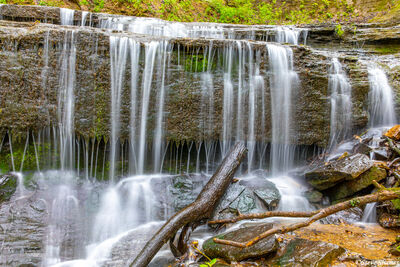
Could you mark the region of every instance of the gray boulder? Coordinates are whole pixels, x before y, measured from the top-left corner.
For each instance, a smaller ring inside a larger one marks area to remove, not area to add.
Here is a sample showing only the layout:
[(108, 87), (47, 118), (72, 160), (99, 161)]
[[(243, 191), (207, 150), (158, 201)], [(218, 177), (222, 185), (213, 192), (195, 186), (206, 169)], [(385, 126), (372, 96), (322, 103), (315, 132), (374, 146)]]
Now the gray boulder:
[(332, 187), (339, 182), (346, 180), (351, 180), (355, 179), (368, 170), (373, 166), (373, 162), (366, 155), (362, 154), (357, 154), (341, 158), (325, 163), (321, 164), (315, 168), (307, 172), (306, 172), (305, 176), (308, 183), (315, 188), (319, 190), (324, 190), (328, 188)]

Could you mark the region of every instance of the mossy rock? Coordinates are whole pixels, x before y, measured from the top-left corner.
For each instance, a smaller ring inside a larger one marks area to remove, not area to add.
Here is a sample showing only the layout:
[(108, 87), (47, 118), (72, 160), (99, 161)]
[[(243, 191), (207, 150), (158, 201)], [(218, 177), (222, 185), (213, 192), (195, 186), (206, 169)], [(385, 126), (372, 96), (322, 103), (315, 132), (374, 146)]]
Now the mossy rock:
[(7, 201), (9, 201), (12, 196), (15, 192), (17, 187), (18, 181), (16, 176), (8, 174), (4, 175), (1, 175), (0, 178), (0, 203)]

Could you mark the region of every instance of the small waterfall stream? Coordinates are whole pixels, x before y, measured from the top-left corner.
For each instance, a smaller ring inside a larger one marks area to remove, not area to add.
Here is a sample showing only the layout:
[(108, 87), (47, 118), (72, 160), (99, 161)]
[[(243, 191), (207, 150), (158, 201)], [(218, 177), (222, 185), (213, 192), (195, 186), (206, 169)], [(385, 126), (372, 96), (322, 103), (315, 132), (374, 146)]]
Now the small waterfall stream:
[(337, 58), (333, 58), (331, 66), (329, 72), (329, 86), (328, 90), (330, 91), (331, 109), (330, 135), (329, 148), (334, 148), (338, 142), (347, 138), (351, 130), (352, 105), (351, 96), (351, 86), (349, 83), (341, 64)]
[(371, 127), (384, 126), (392, 125), (396, 123), (396, 117), (394, 107), (394, 100), (392, 90), (388, 82), (386, 75), (383, 70), (376, 66), (372, 66), (368, 69), (369, 77), (370, 89), (369, 98), (370, 104), (369, 106), (370, 118), (369, 122)]

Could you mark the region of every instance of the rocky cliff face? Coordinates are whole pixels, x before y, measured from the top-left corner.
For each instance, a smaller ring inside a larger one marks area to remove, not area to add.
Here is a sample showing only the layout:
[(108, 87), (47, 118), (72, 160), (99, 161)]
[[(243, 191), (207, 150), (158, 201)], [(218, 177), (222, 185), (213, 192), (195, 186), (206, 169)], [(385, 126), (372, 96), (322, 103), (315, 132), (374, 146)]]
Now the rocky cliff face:
[[(60, 59), (65, 44), (73, 39), (76, 46), (76, 63), (75, 67), (76, 79), (74, 96), (75, 102), (75, 131), (78, 136), (108, 138), (110, 134), (110, 85), (110, 31), (89, 27), (65, 26), (54, 25), (60, 22), (59, 12), (57, 8), (10, 6), (3, 6), (0, 11), (5, 21), (0, 21), (0, 39), (1, 47), (0, 56), (4, 64), (0, 64), (0, 110), (1, 114), (0, 127), (3, 131), (10, 130), (17, 135), (24, 133), (28, 130), (36, 131), (47, 126), (56, 126), (60, 121), (60, 105), (59, 101), (61, 68)], [(299, 145), (309, 145), (314, 144), (325, 146), (329, 138), (330, 116), (330, 105), (328, 88), (329, 68), (332, 57), (338, 56), (344, 67), (352, 87), (352, 109), (354, 130), (361, 129), (368, 124), (368, 96), (369, 88), (367, 66), (368, 53), (364, 51), (331, 53), (339, 47), (352, 47), (356, 41), (370, 44), (366, 49), (372, 49), (375, 44), (398, 44), (397, 28), (379, 29), (366, 25), (352, 33), (347, 29), (342, 37), (335, 35), (334, 27), (313, 27), (309, 29), (308, 43), (320, 50), (306, 46), (291, 45), (293, 52), (294, 68), (298, 75), (299, 79), (292, 98), (292, 110), (291, 143)], [(221, 135), (222, 124), (224, 75), (223, 64), (223, 50), (227, 47), (234, 45), (236, 41), (215, 39), (212, 45), (215, 54), (212, 65), (214, 91), (211, 102), (202, 103), (202, 73), (187, 68), (193, 60), (201, 62), (201, 56), (210, 44), (210, 40), (181, 38), (157, 38), (156, 40), (166, 39), (172, 48), (166, 81), (167, 91), (165, 103), (165, 135), (168, 140), (183, 141), (218, 140)], [(271, 118), (270, 94), (268, 70), (268, 54), (265, 42), (248, 41), (260, 63), (260, 75), (264, 77), (265, 99), (257, 99), (257, 105), (264, 106), (263, 114), (257, 114), (256, 130), (256, 138), (270, 140)], [(128, 139), (130, 100), (130, 79), (131, 71), (128, 66), (122, 92), (121, 121), (121, 138)], [(148, 132), (154, 131), (157, 108), (157, 88), (153, 88), (154, 92), (151, 96)], [(396, 94), (399, 90), (398, 77), (395, 67), (390, 72), (391, 81)], [(144, 47), (146, 42), (153, 38), (124, 32), (123, 36), (134, 37)], [(210, 130), (205, 131), (203, 126), (210, 120), (209, 115), (213, 117)], [(205, 113), (208, 104), (213, 106), (212, 114)], [(143, 72), (144, 62), (142, 57), (140, 65), (139, 75)], [(22, 21), (44, 21), (55, 24), (24, 22)], [(74, 20), (79, 21), (81, 13), (77, 12)], [(254, 31), (256, 36), (261, 36), (259, 28)], [(243, 110), (248, 110), (248, 103), (243, 103)], [(265, 124), (259, 121), (264, 114)], [(97, 24), (95, 15), (92, 20)], [(321, 50), (321, 46), (330, 48)], [(192, 56), (191, 62), (186, 60)], [(244, 113), (244, 121), (248, 119)]]

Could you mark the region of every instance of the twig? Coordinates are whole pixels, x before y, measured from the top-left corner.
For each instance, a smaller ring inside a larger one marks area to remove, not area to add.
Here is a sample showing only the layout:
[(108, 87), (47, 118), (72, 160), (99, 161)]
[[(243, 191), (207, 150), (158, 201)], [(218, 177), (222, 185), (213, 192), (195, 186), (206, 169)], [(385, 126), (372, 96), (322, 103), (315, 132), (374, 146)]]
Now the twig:
[(305, 221), (296, 223), (286, 226), (282, 226), (278, 228), (274, 228), (267, 231), (252, 239), (247, 242), (237, 242), (229, 240), (225, 240), (214, 238), (215, 243), (223, 244), (243, 248), (251, 246), (263, 239), (274, 234), (280, 233), (281, 234), (294, 231), (300, 228), (306, 227), (315, 222), (330, 215), (342, 210), (348, 209), (353, 207), (370, 203), (375, 202), (390, 200), (396, 199), (400, 197), (400, 190), (394, 191), (385, 190), (377, 193), (371, 194), (365, 196), (359, 197), (354, 198), (350, 200), (318, 210), (315, 215), (314, 215)]

